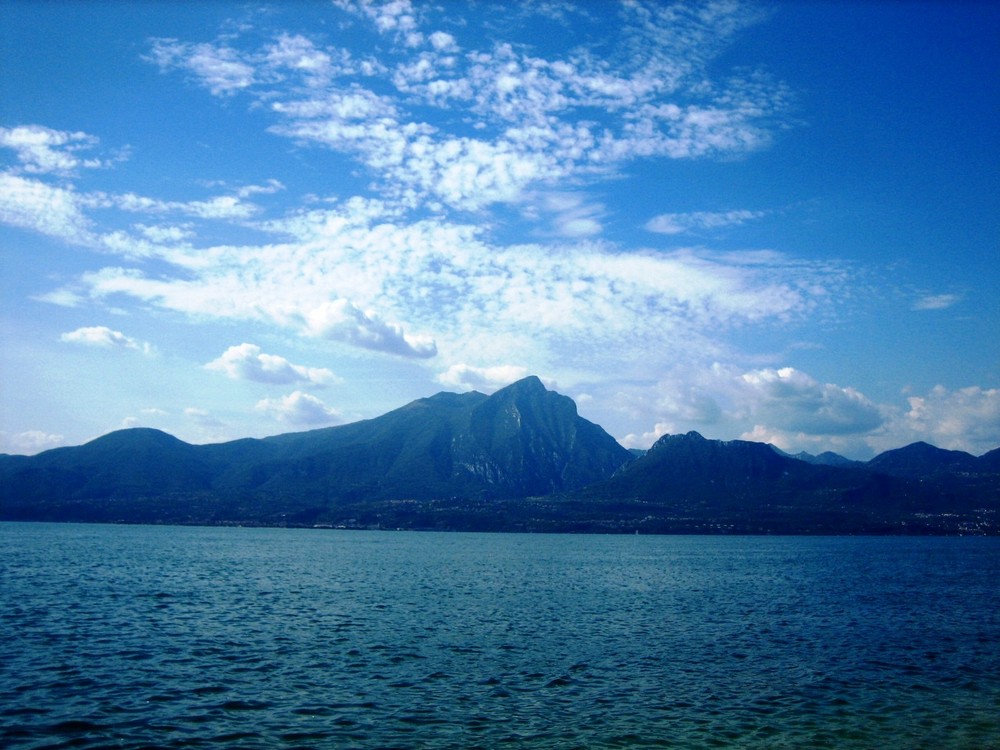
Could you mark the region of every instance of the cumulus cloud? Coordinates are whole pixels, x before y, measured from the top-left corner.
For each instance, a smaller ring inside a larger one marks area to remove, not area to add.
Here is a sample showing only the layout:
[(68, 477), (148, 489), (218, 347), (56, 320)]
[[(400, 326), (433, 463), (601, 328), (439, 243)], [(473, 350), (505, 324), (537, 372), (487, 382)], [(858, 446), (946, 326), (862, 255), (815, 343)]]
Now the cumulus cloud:
[(279, 356), (263, 353), (258, 345), (247, 343), (229, 347), (220, 357), (204, 366), (208, 369), (221, 372), (233, 379), (254, 381), (271, 384), (287, 384), (299, 382), (321, 387), (337, 381), (337, 377), (329, 369), (307, 367), (290, 363), (287, 359)]
[(92, 327), (82, 327), (70, 332), (64, 333), (60, 336), (60, 341), (87, 346), (113, 349), (134, 350), (149, 355), (155, 351), (151, 344), (139, 341), (124, 334), (104, 326), (94, 326)]
[(939, 385), (923, 395), (914, 395), (907, 398), (908, 408), (894, 412), (885, 429), (871, 439), (872, 446), (878, 450), (886, 450), (920, 440), (925, 441), (946, 449), (966, 451), (978, 455), (1000, 446), (1000, 389), (985, 389), (976, 385), (952, 390)]
[(279, 421), (297, 425), (337, 424), (343, 420), (338, 411), (329, 407), (317, 397), (300, 391), (295, 391), (291, 394), (275, 399), (263, 399), (256, 404), (256, 409)]
[(652, 232), (671, 235), (687, 233), (699, 230), (709, 230), (741, 224), (768, 215), (765, 211), (733, 210), (721, 212), (666, 213), (654, 217), (646, 223), (645, 228)]
[(630, 411), (633, 419), (651, 414), (653, 425), (648, 432), (627, 434), (621, 441), (626, 447), (646, 448), (662, 435), (698, 430), (710, 436), (768, 442), (790, 453), (835, 451), (852, 458), (867, 459), (880, 452), (921, 440), (945, 449), (962, 450), (978, 455), (1000, 446), (1000, 390), (973, 386), (952, 390), (939, 385), (922, 395), (908, 395), (904, 409), (895, 403), (875, 402), (853, 387), (826, 383), (792, 367), (742, 370), (717, 363), (709, 368), (681, 367), (659, 383), (654, 396), (640, 390), (606, 397), (622, 411)]
[(682, 368), (660, 383), (655, 401), (645, 406), (657, 419), (649, 432), (627, 435), (623, 442), (628, 447), (647, 447), (662, 435), (697, 430), (713, 435), (725, 430), (731, 437), (771, 443), (784, 450), (818, 452), (830, 450), (855, 454), (870, 452), (868, 439), (885, 425), (889, 408), (874, 402), (852, 387), (821, 382), (806, 373), (791, 367), (744, 370), (716, 363), (709, 368)]
[(446, 371), (437, 376), (438, 382), (448, 387), (466, 390), (476, 390), (481, 392), (490, 393), (519, 380), (531, 374), (526, 367), (511, 365), (501, 365), (489, 367), (476, 367), (462, 363), (453, 365)]
[(409, 46), (418, 46), (423, 40), (423, 35), (418, 32), (417, 12), (410, 0), (390, 0), (376, 3), (363, 0), (356, 2), (349, 0), (335, 0), (336, 4), (342, 8), (365, 17), (372, 22), (381, 34), (390, 34), (400, 39)]
[(878, 406), (854, 388), (819, 382), (805, 373), (790, 367), (776, 369), (762, 369), (744, 373), (741, 378), (746, 397), (746, 407), (755, 423), (765, 424), (768, 428), (810, 435), (834, 435), (866, 433), (880, 426), (884, 417)]
[(363, 311), (344, 298), (325, 303), (310, 311), (307, 316), (308, 331), (314, 335), (347, 342), (364, 348), (408, 357), (428, 358), (437, 355), (436, 343), (430, 337), (407, 334), (401, 326), (386, 323), (372, 313)]

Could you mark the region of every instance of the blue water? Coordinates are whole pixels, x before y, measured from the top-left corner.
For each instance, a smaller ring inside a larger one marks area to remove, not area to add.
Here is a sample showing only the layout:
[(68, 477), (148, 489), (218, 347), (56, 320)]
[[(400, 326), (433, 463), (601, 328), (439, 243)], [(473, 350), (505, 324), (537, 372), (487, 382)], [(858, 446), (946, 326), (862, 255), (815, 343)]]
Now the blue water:
[(0, 747), (590, 748), (1000, 748), (1000, 538), (768, 538), (500, 535), (220, 528), (0, 524)]

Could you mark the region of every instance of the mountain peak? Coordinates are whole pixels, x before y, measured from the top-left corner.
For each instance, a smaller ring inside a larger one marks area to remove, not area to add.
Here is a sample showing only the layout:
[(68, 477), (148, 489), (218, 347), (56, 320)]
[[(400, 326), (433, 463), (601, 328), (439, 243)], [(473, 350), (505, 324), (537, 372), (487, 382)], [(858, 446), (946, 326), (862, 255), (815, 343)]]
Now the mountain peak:
[(666, 434), (662, 436), (650, 447), (649, 452), (659, 449), (671, 444), (694, 443), (703, 443), (708, 441), (701, 434), (696, 431), (690, 431), (684, 434)]
[(534, 375), (529, 375), (497, 391), (494, 395), (501, 394), (507, 392), (517, 394), (533, 394), (549, 392), (544, 385), (540, 378)]
[(174, 445), (184, 443), (180, 439), (168, 433), (154, 428), (134, 427), (112, 431), (90, 441), (86, 445), (95, 445), (132, 444), (136, 441), (141, 441), (150, 444)]

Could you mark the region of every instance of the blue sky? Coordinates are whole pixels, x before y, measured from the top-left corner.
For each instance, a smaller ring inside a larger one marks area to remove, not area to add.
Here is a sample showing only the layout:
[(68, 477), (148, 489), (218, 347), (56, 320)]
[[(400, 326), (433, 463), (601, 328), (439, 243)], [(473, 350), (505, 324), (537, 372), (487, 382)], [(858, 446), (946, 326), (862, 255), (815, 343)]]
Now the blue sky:
[(148, 425), (199, 443), (323, 427), (375, 416), (439, 390), (488, 392), (535, 373), (628, 447), (646, 447), (662, 434), (696, 430), (711, 438), (765, 440), (791, 452), (833, 450), (858, 459), (917, 440), (980, 454), (1000, 445), (1000, 10), (996, 3), (425, 3), (336, 1), (295, 3), (7, 2), (0, 8), (0, 291), (0, 452), (27, 453), (88, 440), (121, 427)]

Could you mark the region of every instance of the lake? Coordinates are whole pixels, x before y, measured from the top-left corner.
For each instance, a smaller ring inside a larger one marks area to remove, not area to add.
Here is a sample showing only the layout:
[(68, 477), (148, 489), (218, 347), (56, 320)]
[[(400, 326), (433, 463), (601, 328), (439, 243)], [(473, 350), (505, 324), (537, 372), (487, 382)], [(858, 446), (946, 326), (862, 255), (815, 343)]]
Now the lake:
[(0, 747), (477, 748), (1000, 748), (1000, 538), (746, 537), (533, 535), (0, 523)]

